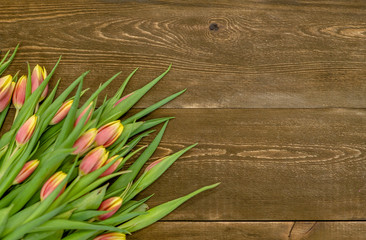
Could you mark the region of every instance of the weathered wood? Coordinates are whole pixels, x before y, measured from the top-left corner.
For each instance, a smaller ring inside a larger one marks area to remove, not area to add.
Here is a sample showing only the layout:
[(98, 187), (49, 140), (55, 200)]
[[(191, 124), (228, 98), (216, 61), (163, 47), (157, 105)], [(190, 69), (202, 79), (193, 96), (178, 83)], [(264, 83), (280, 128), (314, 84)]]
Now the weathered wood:
[(127, 239), (132, 240), (159, 239), (166, 239), (183, 240), (187, 239), (196, 240), (230, 240), (234, 239), (247, 240), (320, 240), (328, 239), (337, 240), (364, 240), (366, 232), (366, 222), (276, 222), (159, 222), (141, 231), (135, 233)]
[[(125, 71), (123, 76), (136, 67), (142, 67), (127, 90), (131, 90), (142, 85), (161, 73), (172, 62), (173, 70), (155, 92), (144, 99), (138, 107), (144, 107), (166, 95), (184, 88), (189, 88), (188, 93), (165, 107), (172, 108), (275, 108), (366, 107), (366, 39), (365, 32), (366, 5), (364, 1), (329, 1), (320, 3), (301, 1), (211, 1), (207, 3), (191, 1), (104, 1), (65, 0), (47, 3), (34, 0), (3, 0), (0, 11), (0, 47), (3, 52), (21, 41), (22, 47), (9, 72), (13, 73), (19, 69), (25, 70), (25, 61), (29, 61), (33, 67), (37, 62), (50, 69), (60, 54), (64, 57), (55, 77), (67, 79), (59, 85), (62, 90), (83, 71), (92, 70), (85, 83), (88, 88), (96, 89), (101, 81), (121, 70)], [(110, 92), (120, 83), (113, 83)]]
[[(161, 109), (148, 117), (176, 116), (169, 124), (161, 145), (151, 160), (170, 154), (198, 141), (198, 146), (185, 154), (155, 183), (137, 198), (141, 198), (155, 193), (154, 197), (147, 203), (151, 206), (182, 196), (202, 186), (222, 181), (220, 186), (197, 196), (165, 218), (167, 220), (333, 220), (366, 220), (366, 186), (365, 182), (366, 162), (366, 111), (362, 109), (307, 109), (301, 110), (275, 109), (237, 110), (213, 109)], [(147, 138), (142, 144), (149, 143)]]

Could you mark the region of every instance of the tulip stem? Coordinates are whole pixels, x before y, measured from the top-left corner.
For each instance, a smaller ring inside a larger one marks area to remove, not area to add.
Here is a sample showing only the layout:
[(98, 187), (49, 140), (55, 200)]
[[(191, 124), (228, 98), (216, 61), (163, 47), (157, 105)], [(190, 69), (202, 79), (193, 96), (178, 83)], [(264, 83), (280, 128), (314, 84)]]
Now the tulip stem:
[(37, 112), (39, 108), (39, 101), (35, 107), (35, 112), (33, 113), (37, 113)]
[(18, 115), (19, 111), (19, 110), (17, 107), (13, 121), (13, 123), (14, 123)]

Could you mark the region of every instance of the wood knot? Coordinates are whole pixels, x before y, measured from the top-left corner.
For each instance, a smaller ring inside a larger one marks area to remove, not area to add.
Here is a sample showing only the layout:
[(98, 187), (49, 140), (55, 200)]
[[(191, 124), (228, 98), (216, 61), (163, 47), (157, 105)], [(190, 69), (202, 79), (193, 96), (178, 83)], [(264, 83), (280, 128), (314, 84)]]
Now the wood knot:
[(212, 23), (211, 25), (210, 23), (209, 29), (212, 31), (218, 31), (219, 29), (219, 27), (217, 23)]

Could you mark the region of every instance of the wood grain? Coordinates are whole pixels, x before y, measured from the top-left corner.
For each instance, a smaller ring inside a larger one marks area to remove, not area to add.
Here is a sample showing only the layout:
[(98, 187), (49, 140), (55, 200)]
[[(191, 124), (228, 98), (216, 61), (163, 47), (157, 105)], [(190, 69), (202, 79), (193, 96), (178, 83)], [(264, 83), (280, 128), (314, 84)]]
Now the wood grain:
[[(19, 1), (3, 0), (0, 12), (0, 49), (4, 51), (21, 42), (21, 50), (9, 72), (14, 73), (17, 69), (25, 70), (25, 61), (29, 61), (33, 67), (37, 62), (50, 69), (60, 54), (64, 56), (55, 78), (61, 77), (66, 79), (59, 88), (64, 88), (83, 71), (92, 70), (84, 85), (95, 90), (100, 83), (122, 69), (124, 77), (136, 67), (141, 67), (141, 71), (137, 73), (128, 90), (132, 90), (142, 85), (161, 73), (172, 62), (173, 69), (153, 95), (148, 96), (137, 106), (145, 107), (153, 101), (183, 88), (189, 88), (188, 93), (165, 107), (170, 108), (308, 108), (339, 107), (366, 108), (366, 36), (365, 31), (366, 3), (362, 1), (328, 1), (319, 3), (304, 1), (212, 1), (205, 3), (198, 1), (126, 1), (108, 0), (102, 1), (66, 0), (43, 3), (35, 0)], [(111, 91), (121, 83), (112, 83)]]
[[(252, 110), (238, 109), (234, 110), (218, 109), (161, 109), (148, 117), (176, 116), (169, 124), (161, 144), (151, 161), (173, 153), (198, 141), (199, 145), (182, 156), (160, 179), (139, 195), (138, 199), (156, 193), (148, 203), (151, 207), (167, 201), (182, 196), (202, 186), (219, 182), (223, 183), (215, 189), (201, 194), (182, 206), (164, 219), (167, 220), (201, 221), (252, 220), (366, 220), (366, 186), (365, 182), (366, 160), (366, 147), (364, 139), (366, 138), (365, 109), (291, 109), (260, 109)], [(152, 137), (144, 140), (142, 144), (148, 144)]]
[(230, 240), (234, 239), (247, 240), (320, 240), (328, 239), (337, 240), (364, 240), (366, 232), (366, 222), (351, 222), (263, 222), (159, 222), (141, 231), (135, 233), (127, 239), (132, 240), (157, 239), (166, 239), (183, 240), (187, 239), (196, 240)]

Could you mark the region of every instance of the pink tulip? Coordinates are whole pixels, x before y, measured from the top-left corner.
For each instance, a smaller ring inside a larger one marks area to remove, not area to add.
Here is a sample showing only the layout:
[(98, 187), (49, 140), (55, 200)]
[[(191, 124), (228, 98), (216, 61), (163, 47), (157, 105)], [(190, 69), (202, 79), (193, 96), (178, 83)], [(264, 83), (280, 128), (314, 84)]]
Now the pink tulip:
[[(41, 67), (37, 64), (33, 70), (31, 77), (32, 93), (38, 88), (47, 76), (47, 72), (46, 69)], [(47, 84), (41, 96), (39, 101), (41, 101), (47, 96), (48, 90), (48, 86)]]
[(2, 112), (9, 104), (11, 100), (13, 91), (15, 86), (15, 84), (13, 81), (5, 94), (0, 100), (0, 112)]
[[(87, 111), (89, 111), (89, 113), (87, 118), (85, 122), (85, 123), (88, 122), (88, 121), (90, 118), (93, 112), (93, 102), (91, 102), (81, 113), (76, 120), (74, 124), (74, 126), (76, 126), (84, 115), (85, 115)], [(90, 112), (89, 109), (90, 109), (91, 109)]]
[[(110, 175), (110, 174), (114, 172), (120, 164), (122, 162), (123, 158), (120, 158), (118, 159), (103, 173), (99, 176), (99, 178)], [(115, 160), (115, 159), (119, 156), (117, 155), (110, 158), (106, 161), (104, 165), (106, 165), (111, 162)]]
[(81, 175), (85, 175), (98, 169), (103, 166), (108, 157), (108, 153), (109, 154), (103, 146), (102, 146), (95, 148), (85, 155), (85, 156), (81, 162), (79, 167), (79, 171)]
[(108, 233), (100, 235), (93, 239), (96, 240), (126, 240), (126, 235), (121, 233), (114, 232), (112, 233)]
[(25, 101), (26, 89), (27, 77), (24, 75), (20, 77), (20, 78), (17, 82), (15, 87), (12, 100), (13, 100), (13, 103), (16, 109), (20, 109), (23, 105)]
[[(60, 185), (62, 181), (66, 178), (67, 174), (61, 171), (57, 172), (49, 178), (43, 186), (40, 193), (40, 198), (42, 202), (45, 198), (46, 198), (56, 189), (58, 185)], [(57, 197), (61, 195), (66, 187), (66, 183), (65, 185), (60, 192)]]
[(73, 101), (74, 100), (70, 100), (62, 104), (58, 111), (56, 113), (52, 120), (51, 119), (50, 125), (54, 125), (62, 121), (67, 115), (72, 105)]
[(118, 100), (114, 105), (115, 108), (120, 102), (121, 102), (133, 94), (131, 93), (127, 95)]
[(15, 138), (18, 145), (21, 145), (27, 143), (33, 134), (34, 131), (37, 123), (37, 116), (33, 115), (20, 127), (16, 135), (16, 138)]
[(73, 154), (78, 154), (82, 155), (87, 152), (92, 145), (94, 141), (97, 134), (97, 129), (95, 128), (91, 128), (93, 129), (90, 129), (80, 136), (75, 142), (73, 146), (73, 148), (76, 148), (76, 150), (74, 150)]
[(118, 138), (121, 134), (123, 130), (123, 126), (119, 120), (117, 120), (109, 123), (99, 128), (98, 131), (97, 135), (95, 139), (97, 146), (102, 146), (107, 147), (113, 144)]
[(5, 98), (3, 97), (7, 95), (9, 89), (10, 89), (12, 82), (12, 76), (10, 75), (6, 75), (8, 76), (5, 76), (1, 78), (0, 79), (0, 99)]
[(28, 178), (35, 170), (38, 166), (39, 164), (39, 160), (32, 160), (25, 163), (25, 164), (21, 170), (18, 174), (13, 183), (14, 184), (18, 184), (22, 182)]
[(162, 158), (153, 162), (149, 165), (146, 167), (145, 172), (149, 171), (150, 170), (165, 159), (166, 158)]
[(121, 206), (122, 204), (122, 198), (118, 197), (112, 197), (107, 199), (102, 202), (98, 209), (100, 211), (111, 211), (109, 212), (98, 216), (99, 221), (100, 220), (104, 220), (109, 218), (115, 214)]

